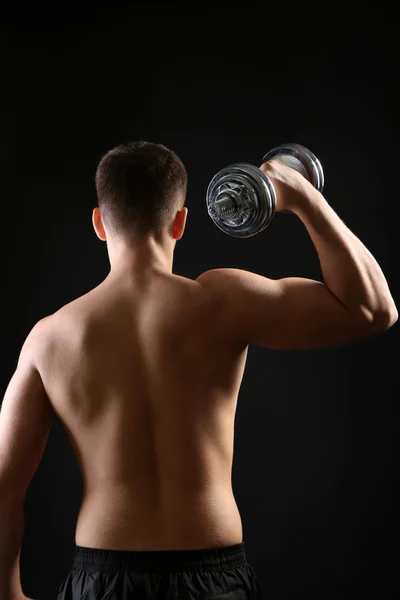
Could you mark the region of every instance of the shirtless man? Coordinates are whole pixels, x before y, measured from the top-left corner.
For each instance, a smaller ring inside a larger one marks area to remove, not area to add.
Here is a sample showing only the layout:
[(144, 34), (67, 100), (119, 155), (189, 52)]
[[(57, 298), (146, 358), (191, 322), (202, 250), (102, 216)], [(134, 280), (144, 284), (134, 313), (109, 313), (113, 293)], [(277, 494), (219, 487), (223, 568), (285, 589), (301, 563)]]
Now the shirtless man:
[(76, 531), (76, 551), (73, 568), (59, 590), (58, 600), (103, 599), (143, 598), (195, 600), (217, 598), (258, 599), (258, 581), (244, 554), (242, 523), (231, 485), (235, 412), (249, 344), (278, 349), (307, 349), (334, 346), (387, 330), (397, 319), (397, 311), (381, 268), (360, 240), (348, 229), (325, 200), (298, 172), (274, 160), (261, 166), (276, 186), (279, 210), (290, 209), (302, 220), (318, 252), (325, 283), (295, 277), (275, 280), (237, 269), (216, 269), (203, 273), (194, 281), (172, 273), (174, 248), (185, 230), (187, 174), (179, 158), (164, 146), (142, 142), (117, 147), (103, 158), (95, 175), (99, 206), (93, 211), (93, 225), (99, 238), (107, 242), (111, 271), (99, 286), (38, 323), (27, 338), (3, 402), (0, 423), (0, 600), (25, 598), (20, 587), (19, 555), (23, 531), (23, 506), (26, 490), (41, 460), (54, 415), (62, 421), (81, 468), (84, 490)]

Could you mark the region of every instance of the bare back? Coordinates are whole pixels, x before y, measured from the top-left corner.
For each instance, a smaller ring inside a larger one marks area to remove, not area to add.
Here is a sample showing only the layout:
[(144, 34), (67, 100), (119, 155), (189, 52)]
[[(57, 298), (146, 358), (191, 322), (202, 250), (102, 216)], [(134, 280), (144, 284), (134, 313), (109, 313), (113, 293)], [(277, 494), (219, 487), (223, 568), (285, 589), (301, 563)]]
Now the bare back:
[(121, 550), (154, 550), (210, 548), (243, 542), (242, 525), (231, 484), (235, 411), (247, 355), (247, 346), (233, 342), (227, 335), (223, 307), (205, 284), (173, 275), (156, 274), (146, 280), (124, 283), (107, 279), (98, 287), (52, 315), (51, 337), (40, 367), (43, 382), (55, 412), (63, 424), (77, 457), (83, 478), (84, 492), (76, 530), (76, 543), (80, 546)]

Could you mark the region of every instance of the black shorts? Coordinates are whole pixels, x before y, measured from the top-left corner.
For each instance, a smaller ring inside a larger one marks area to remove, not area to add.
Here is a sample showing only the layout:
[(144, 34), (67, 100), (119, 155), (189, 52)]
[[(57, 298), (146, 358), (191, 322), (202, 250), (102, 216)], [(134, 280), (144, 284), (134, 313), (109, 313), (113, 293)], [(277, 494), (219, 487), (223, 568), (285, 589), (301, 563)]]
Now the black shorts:
[(260, 598), (260, 587), (255, 573), (247, 562), (243, 543), (225, 547), (199, 550), (143, 551), (121, 551), (87, 548), (76, 546), (72, 570), (60, 587), (57, 600), (255, 600)]

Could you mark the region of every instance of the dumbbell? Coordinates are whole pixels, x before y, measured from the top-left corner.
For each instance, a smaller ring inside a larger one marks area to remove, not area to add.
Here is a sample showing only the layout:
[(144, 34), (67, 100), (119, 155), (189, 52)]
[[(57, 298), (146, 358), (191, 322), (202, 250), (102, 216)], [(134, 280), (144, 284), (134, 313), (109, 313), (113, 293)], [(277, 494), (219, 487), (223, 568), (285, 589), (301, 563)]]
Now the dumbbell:
[[(241, 238), (251, 237), (261, 232), (271, 223), (276, 211), (276, 194), (273, 184), (266, 174), (257, 167), (247, 163), (234, 163), (218, 172), (212, 179), (208, 187), (206, 197), (208, 214), (219, 229), (231, 236)], [(278, 146), (269, 151), (263, 158), (262, 164), (272, 159), (276, 159), (300, 172), (318, 191), (322, 192), (324, 185), (324, 175), (322, 167), (316, 156), (305, 147), (299, 144), (290, 143)], [(291, 213), (291, 211), (283, 210), (282, 213)]]

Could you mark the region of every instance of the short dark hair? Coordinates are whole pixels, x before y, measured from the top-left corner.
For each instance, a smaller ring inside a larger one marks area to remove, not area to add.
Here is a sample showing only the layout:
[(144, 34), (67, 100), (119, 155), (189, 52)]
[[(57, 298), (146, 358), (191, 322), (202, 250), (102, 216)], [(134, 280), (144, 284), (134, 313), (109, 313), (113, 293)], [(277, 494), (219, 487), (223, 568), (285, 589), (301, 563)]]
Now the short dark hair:
[(99, 206), (104, 222), (116, 235), (134, 243), (139, 243), (151, 234), (159, 235), (166, 228), (173, 218), (176, 211), (182, 209), (186, 201), (187, 185), (187, 172), (181, 160), (174, 152), (163, 145), (144, 141), (138, 141), (117, 146), (104, 155), (97, 168), (95, 180)]

